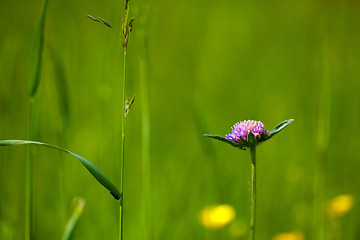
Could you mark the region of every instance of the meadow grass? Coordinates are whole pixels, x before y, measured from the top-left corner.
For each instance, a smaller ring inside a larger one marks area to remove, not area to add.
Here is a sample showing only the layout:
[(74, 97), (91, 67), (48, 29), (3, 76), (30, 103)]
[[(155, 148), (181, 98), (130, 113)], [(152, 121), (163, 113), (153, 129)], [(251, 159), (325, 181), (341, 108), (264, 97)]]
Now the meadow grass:
[[(272, 141), (257, 148), (257, 188), (256, 239), (280, 239), (286, 237), (304, 237), (311, 240), (319, 229), (313, 217), (324, 212), (315, 206), (314, 183), (319, 176), (316, 167), (319, 157), (318, 137), (326, 139), (326, 181), (320, 185), (325, 194), (321, 204), (327, 209), (327, 202), (336, 196), (346, 194), (353, 197), (354, 203), (351, 209), (341, 217), (328, 219), (326, 214), (324, 228), (329, 239), (358, 239), (360, 216), (357, 201), (360, 197), (358, 189), (360, 178), (356, 170), (360, 168), (358, 147), (359, 93), (359, 7), (356, 2), (336, 1), (331, 4), (310, 1), (288, 2), (281, 1), (269, 2), (240, 1), (226, 2), (185, 0), (174, 2), (160, 0), (151, 2), (147, 22), (147, 61), (151, 132), (151, 222), (153, 239), (247, 239), (249, 233), (250, 211), (250, 174), (249, 153), (234, 151), (225, 144), (217, 144), (202, 137), (205, 132), (227, 133), (233, 122), (246, 118), (261, 119), (269, 126), (275, 125), (276, 121), (292, 115), (297, 122)], [(84, 17), (83, 13), (95, 14), (109, 21), (111, 25), (120, 26), (121, 18), (119, 12), (124, 10), (123, 2), (109, 2), (83, 1), (71, 2), (49, 1), (46, 19), (46, 36), (41, 85), (34, 103), (34, 113), (36, 140), (58, 144), (84, 156), (106, 173), (110, 179), (119, 179), (120, 140), (116, 144), (115, 135), (119, 138), (122, 115), (122, 67), (122, 51), (118, 36), (108, 34), (104, 23), (95, 24)], [(32, 146), (36, 151), (34, 183), (34, 203), (36, 211), (33, 220), (37, 239), (60, 238), (63, 233), (68, 205), (58, 203), (61, 195), (66, 203), (79, 194), (86, 200), (86, 206), (72, 234), (72, 239), (118, 239), (119, 204), (97, 184), (91, 185), (91, 177), (72, 156)], [(0, 3), (0, 124), (0, 139), (27, 139), (28, 113), (28, 57), (34, 30), (37, 26), (42, 2), (20, 0)], [(126, 62), (126, 93), (136, 93), (136, 104), (126, 119), (126, 158), (124, 180), (125, 199), (124, 236), (125, 240), (139, 240), (147, 231), (141, 222), (145, 217), (142, 205), (145, 198), (141, 190), (143, 186), (141, 138), (143, 97), (141, 93), (139, 59), (141, 53), (140, 28), (141, 16), (137, 14), (139, 6), (134, 1), (131, 7), (136, 19)], [(26, 147), (0, 147), (0, 239), (25, 239), (25, 199)], [(65, 115), (57, 107), (60, 100), (56, 98), (53, 80), (56, 76), (48, 49), (52, 49), (63, 60), (63, 73), (68, 83), (69, 111), (69, 123), (67, 133), (60, 144), (59, 137), (63, 132), (58, 124)], [(205, 205), (229, 204), (237, 211), (234, 220), (222, 228), (206, 229), (197, 217)], [(59, 192), (58, 171), (65, 171), (62, 193)], [(329, 95), (324, 97), (326, 86), (321, 87), (325, 78), (331, 79)], [(59, 167), (53, 165), (62, 156), (66, 157)], [(201, 127), (196, 123), (195, 114), (205, 123)], [(194, 110), (195, 101), (201, 101), (202, 105)], [(319, 22), (327, 27), (319, 29)], [(330, 135), (321, 136), (323, 130)]]
[[(39, 88), (43, 63), (44, 40), (45, 24), (48, 0), (44, 0), (40, 20), (37, 27), (34, 39), (33, 56), (31, 60), (32, 66), (30, 70), (29, 93), (29, 105), (28, 128), (28, 140), (0, 140), (0, 146), (28, 145), (27, 149), (26, 168), (25, 215), (25, 239), (29, 240), (36, 238), (36, 233), (34, 232), (33, 219), (33, 194), (34, 190), (33, 185), (34, 179), (34, 155), (29, 145), (38, 145), (54, 149), (68, 153), (72, 155), (79, 160), (98, 182), (108, 189), (115, 199), (119, 200), (122, 196), (116, 186), (98, 169), (90, 162), (80, 156), (60, 147), (54, 145), (31, 140), (36, 138), (34, 127), (35, 123), (34, 118), (34, 106), (35, 98)], [(63, 235), (63, 239), (67, 239), (70, 237), (78, 218), (81, 214), (84, 203), (82, 199), (81, 202), (74, 214)], [(105, 20), (101, 19), (106, 25), (110, 26)]]
[(128, 21), (129, 14), (130, 8), (130, 0), (125, 0), (125, 18), (122, 26), (123, 34), (123, 46), (124, 50), (123, 57), (123, 68), (122, 91), (122, 110), (121, 133), (121, 157), (120, 161), (121, 167), (121, 185), (120, 187), (121, 195), (119, 213), (119, 240), (123, 240), (123, 230), (124, 208), (123, 198), (124, 196), (124, 185), (125, 163), (125, 122), (127, 113), (130, 109), (131, 105), (134, 101), (134, 97), (128, 104), (126, 107), (126, 99), (125, 95), (126, 83), (126, 72), (127, 54), (127, 50), (128, 42), (132, 26), (132, 20)]

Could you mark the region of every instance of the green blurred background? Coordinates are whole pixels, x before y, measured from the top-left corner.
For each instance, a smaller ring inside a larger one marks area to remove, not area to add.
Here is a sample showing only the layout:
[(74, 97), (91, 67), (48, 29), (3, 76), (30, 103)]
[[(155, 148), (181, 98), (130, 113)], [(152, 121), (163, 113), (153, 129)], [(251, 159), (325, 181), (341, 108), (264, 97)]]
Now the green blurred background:
[[(278, 135), (258, 148), (258, 178), (257, 239), (270, 239), (279, 232), (302, 231), (309, 240), (319, 225), (313, 226), (314, 183), (318, 180), (318, 162), (322, 161), (326, 179), (321, 191), (326, 202), (338, 195), (351, 194), (356, 200), (350, 212), (337, 221), (335, 231), (328, 219), (326, 225), (327, 239), (360, 239), (360, 210), (356, 204), (359, 195), (360, 173), (359, 123), (360, 95), (360, 1), (252, 1), (248, 0), (198, 1), (135, 1), (131, 2), (131, 16), (135, 16), (134, 28), (129, 41), (126, 97), (130, 98), (135, 94), (136, 100), (126, 121), (124, 236), (126, 240), (146, 239), (147, 225), (152, 229), (154, 239), (247, 239), (250, 210), (250, 154), (204, 137), (204, 133), (226, 135), (237, 121), (250, 119), (261, 120), (269, 130), (284, 119), (295, 118), (294, 122)], [(124, 16), (124, 1), (60, 1), (50, 0), (46, 20), (44, 59), (40, 87), (35, 102), (35, 140), (60, 145), (90, 160), (119, 186), (120, 180), (120, 136), (123, 62), (120, 34), (121, 20)], [(70, 212), (73, 197), (80, 196), (86, 200), (85, 208), (73, 235), (73, 239), (117, 239), (119, 202), (97, 183), (78, 161), (67, 155), (53, 150), (34, 147), (36, 152), (34, 198), (36, 239), (60, 239)], [(30, 76), (32, 42), (41, 11), (42, 1), (0, 0), (0, 139), (26, 139), (28, 122), (28, 84)], [(25, 176), (26, 146), (0, 148), (0, 239), (24, 239)], [(141, 159), (141, 103), (139, 57), (144, 55), (140, 32), (146, 32), (145, 39), (148, 70), (151, 135), (151, 199), (145, 199), (150, 206), (151, 220), (144, 218), (144, 190)], [(236, 220), (222, 229), (206, 229), (199, 223), (199, 214), (206, 205), (231, 204), (236, 210)], [(85, 18), (84, 13), (104, 18), (112, 25), (113, 29)], [(244, 223), (246, 232), (242, 234), (234, 234)]]

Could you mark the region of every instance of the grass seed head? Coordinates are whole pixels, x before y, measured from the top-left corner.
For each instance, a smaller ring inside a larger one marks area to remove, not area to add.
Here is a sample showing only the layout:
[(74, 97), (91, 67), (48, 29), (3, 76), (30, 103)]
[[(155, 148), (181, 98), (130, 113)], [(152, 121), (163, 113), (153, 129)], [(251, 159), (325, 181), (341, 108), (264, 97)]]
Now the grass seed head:
[(112, 28), (110, 24), (105, 20), (103, 18), (99, 17), (100, 19), (107, 27)]
[(97, 22), (100, 22), (100, 20), (90, 15), (86, 14), (84, 15), (91, 19)]

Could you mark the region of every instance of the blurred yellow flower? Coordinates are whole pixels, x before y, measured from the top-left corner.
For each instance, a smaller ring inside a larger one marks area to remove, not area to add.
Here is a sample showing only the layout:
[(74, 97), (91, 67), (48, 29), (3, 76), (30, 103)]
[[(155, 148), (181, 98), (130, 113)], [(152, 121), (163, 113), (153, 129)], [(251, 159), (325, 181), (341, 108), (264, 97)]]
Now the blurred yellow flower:
[(276, 235), (271, 239), (273, 240), (305, 240), (305, 234), (299, 231), (293, 231), (295, 232), (280, 233)]
[(332, 217), (336, 218), (337, 217), (341, 217), (351, 210), (354, 204), (354, 197), (351, 195), (340, 195), (333, 198), (328, 205), (327, 211), (329, 216)]
[(204, 208), (201, 212), (200, 217), (200, 221), (203, 226), (207, 228), (219, 228), (223, 227), (229, 223), (235, 218), (236, 214), (235, 209), (230, 205), (223, 204), (223, 205), (212, 206), (208, 206)]

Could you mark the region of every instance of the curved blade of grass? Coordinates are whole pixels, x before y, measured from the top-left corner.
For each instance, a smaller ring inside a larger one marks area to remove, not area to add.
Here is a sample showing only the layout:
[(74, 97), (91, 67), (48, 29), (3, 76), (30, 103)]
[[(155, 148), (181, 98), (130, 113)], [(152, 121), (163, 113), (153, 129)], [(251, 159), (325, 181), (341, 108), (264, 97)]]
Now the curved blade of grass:
[(278, 133), (282, 130), (294, 120), (295, 119), (288, 119), (290, 120), (286, 120), (282, 122), (276, 126), (275, 127), (269, 134), (268, 138), (266, 139), (269, 139)]
[(15, 140), (0, 140), (0, 146), (8, 146), (19, 145), (32, 144), (39, 145), (65, 152), (70, 154), (79, 160), (96, 179), (101, 184), (107, 189), (108, 189), (115, 199), (119, 200), (121, 196), (119, 191), (113, 183), (93, 164), (87, 160), (80, 156), (67, 150), (57, 146), (45, 143), (35, 141)]
[(61, 239), (64, 240), (69, 240), (77, 222), (83, 211), (85, 204), (85, 200), (82, 198), (75, 198), (74, 201), (76, 201), (76, 205), (70, 218), (67, 223), (65, 230)]
[(43, 7), (41, 15), (36, 31), (34, 38), (33, 53), (32, 62), (31, 73), (30, 77), (32, 78), (30, 81), (29, 89), (29, 93), (30, 99), (34, 97), (37, 91), (38, 87), (40, 83), (40, 78), (42, 66), (42, 58), (44, 46), (44, 38), (45, 24), (48, 1), (49, 0), (44, 0)]

